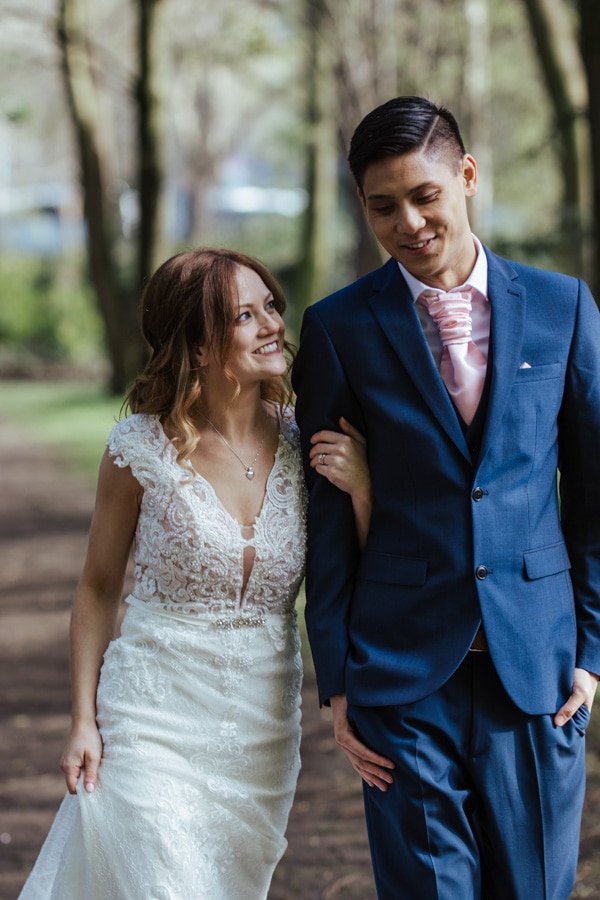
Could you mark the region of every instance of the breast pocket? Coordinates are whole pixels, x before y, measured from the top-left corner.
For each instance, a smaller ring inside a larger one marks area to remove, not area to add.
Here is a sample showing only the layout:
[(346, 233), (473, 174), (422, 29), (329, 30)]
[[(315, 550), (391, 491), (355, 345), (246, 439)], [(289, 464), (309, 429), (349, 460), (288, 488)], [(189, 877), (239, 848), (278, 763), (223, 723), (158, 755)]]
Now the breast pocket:
[(538, 445), (544, 448), (553, 446), (557, 438), (557, 419), (563, 398), (564, 386), (563, 367), (561, 363), (556, 362), (518, 370), (513, 381), (511, 394), (504, 411), (502, 427), (495, 435), (498, 451), (506, 459), (512, 459), (518, 451), (534, 460)]
[(519, 368), (517, 374), (515, 384), (525, 384), (557, 378), (561, 375), (562, 369), (562, 364), (558, 362), (536, 366), (527, 366), (524, 368)]

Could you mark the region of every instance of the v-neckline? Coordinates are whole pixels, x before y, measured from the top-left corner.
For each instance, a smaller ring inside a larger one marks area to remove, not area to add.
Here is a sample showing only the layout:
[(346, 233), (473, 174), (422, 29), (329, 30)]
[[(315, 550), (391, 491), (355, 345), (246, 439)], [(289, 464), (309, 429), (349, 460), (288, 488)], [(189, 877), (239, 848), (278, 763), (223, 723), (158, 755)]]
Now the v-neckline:
[[(266, 479), (264, 492), (258, 513), (251, 524), (241, 523), (227, 508), (220, 498), (211, 482), (190, 464), (195, 476), (194, 480), (199, 479), (210, 491), (216, 503), (222, 511), (239, 529), (241, 539), (246, 545), (255, 539), (255, 528), (262, 516), (268, 495), (270, 484), (278, 462), (282, 445), (282, 432), (281, 421), (279, 417), (279, 430), (277, 448), (273, 459), (273, 463)], [(176, 462), (177, 450), (171, 439), (167, 435), (158, 415), (156, 419), (161, 432), (170, 450), (175, 465), (180, 465)], [(253, 528), (253, 538), (244, 538), (240, 531), (246, 528)]]

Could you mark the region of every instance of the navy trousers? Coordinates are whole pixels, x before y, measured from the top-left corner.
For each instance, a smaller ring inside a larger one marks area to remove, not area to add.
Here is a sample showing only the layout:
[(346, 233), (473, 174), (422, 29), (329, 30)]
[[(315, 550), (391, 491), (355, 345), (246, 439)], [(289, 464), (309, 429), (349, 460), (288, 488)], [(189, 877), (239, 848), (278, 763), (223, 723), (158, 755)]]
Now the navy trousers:
[(349, 720), (360, 740), (395, 762), (394, 783), (386, 792), (364, 786), (366, 818), (376, 886), (380, 900), (567, 900), (575, 880), (585, 780), (585, 731), (590, 713), (584, 706), (562, 729), (554, 726), (551, 715), (529, 716), (518, 709), (504, 691), (488, 653), (470, 653), (454, 675), (439, 691), (415, 703), (391, 707), (348, 707)]

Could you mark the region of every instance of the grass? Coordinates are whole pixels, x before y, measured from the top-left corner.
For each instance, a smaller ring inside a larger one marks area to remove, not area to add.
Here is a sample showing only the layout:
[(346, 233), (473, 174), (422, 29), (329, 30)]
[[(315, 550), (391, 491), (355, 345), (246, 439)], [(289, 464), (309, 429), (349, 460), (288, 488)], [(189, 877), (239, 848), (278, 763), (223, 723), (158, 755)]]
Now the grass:
[(122, 399), (107, 396), (102, 387), (96, 384), (84, 382), (51, 382), (0, 380), (0, 417), (20, 425), (34, 442), (52, 448), (62, 455), (68, 466), (95, 478), (106, 440), (119, 415)]

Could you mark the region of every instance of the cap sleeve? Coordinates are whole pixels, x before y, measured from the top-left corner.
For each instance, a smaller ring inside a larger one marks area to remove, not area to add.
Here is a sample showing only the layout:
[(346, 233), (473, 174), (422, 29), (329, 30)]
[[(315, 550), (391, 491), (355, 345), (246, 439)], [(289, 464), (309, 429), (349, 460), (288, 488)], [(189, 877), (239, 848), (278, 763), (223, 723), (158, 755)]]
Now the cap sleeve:
[(108, 452), (116, 465), (122, 468), (129, 466), (136, 479), (144, 489), (155, 487), (157, 479), (157, 469), (164, 451), (166, 439), (157, 417), (143, 414), (133, 414), (117, 423), (112, 430), (107, 441)]

